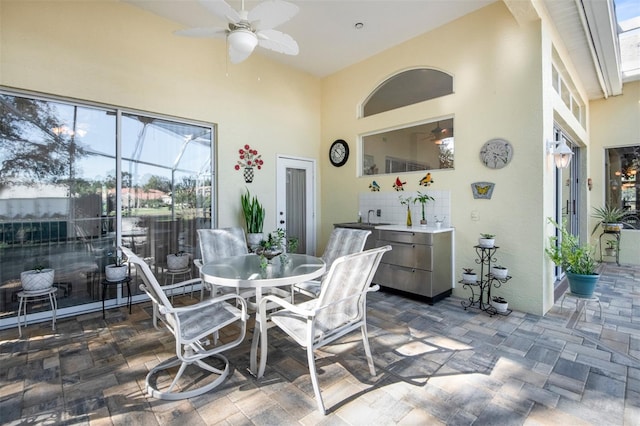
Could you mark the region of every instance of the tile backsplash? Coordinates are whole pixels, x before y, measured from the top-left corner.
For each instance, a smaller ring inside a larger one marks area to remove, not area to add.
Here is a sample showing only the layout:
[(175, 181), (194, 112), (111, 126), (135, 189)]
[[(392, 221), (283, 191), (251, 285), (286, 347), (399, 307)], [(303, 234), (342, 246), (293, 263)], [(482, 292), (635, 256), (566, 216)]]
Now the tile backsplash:
[[(413, 197), (417, 196), (417, 192), (407, 191), (398, 191), (394, 192), (364, 192), (359, 194), (359, 211), (362, 215), (362, 221), (366, 223), (369, 209), (375, 211), (370, 214), (371, 222), (381, 222), (395, 224), (406, 224), (407, 210), (407, 206), (401, 204), (399, 199), (401, 196), (405, 198), (409, 196)], [(452, 225), (450, 221), (451, 215), (451, 196), (450, 191), (434, 190), (422, 190), (421, 193), (426, 194), (434, 198), (434, 201), (428, 201), (425, 205), (425, 216), (429, 225), (433, 225), (436, 217), (443, 220), (443, 226), (447, 227)], [(421, 217), (421, 205), (419, 202), (414, 204), (410, 204), (412, 219), (414, 226), (419, 225)], [(379, 209), (381, 210), (381, 216), (377, 217), (375, 212)]]

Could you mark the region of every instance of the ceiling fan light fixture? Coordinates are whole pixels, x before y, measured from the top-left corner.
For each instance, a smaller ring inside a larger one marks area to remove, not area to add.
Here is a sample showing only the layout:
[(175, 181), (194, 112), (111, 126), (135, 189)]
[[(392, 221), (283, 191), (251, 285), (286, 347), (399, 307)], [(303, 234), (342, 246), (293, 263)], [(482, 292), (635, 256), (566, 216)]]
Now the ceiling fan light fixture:
[(258, 39), (255, 33), (249, 30), (243, 29), (237, 29), (229, 33), (228, 38), (228, 42), (233, 48), (239, 52), (244, 53), (250, 53), (254, 50), (258, 43)]

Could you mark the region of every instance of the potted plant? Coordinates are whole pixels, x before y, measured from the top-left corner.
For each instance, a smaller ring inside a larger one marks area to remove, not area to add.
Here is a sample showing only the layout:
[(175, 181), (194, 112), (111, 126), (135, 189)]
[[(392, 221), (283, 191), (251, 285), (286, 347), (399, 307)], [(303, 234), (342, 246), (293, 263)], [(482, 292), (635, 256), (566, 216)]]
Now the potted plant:
[(46, 268), (40, 264), (38, 264), (32, 269), (21, 272), (20, 277), (23, 290), (28, 291), (42, 291), (50, 288), (53, 286), (55, 273), (54, 269)]
[(116, 282), (124, 280), (126, 277), (128, 272), (128, 268), (125, 260), (120, 256), (116, 254), (115, 257), (111, 252), (110, 254), (112, 257), (113, 263), (106, 266), (105, 271), (106, 281)]
[(579, 297), (586, 298), (592, 297), (596, 285), (599, 279), (600, 275), (596, 273), (597, 264), (593, 253), (595, 250), (593, 246), (589, 244), (580, 244), (578, 237), (568, 232), (565, 226), (561, 226), (551, 218), (548, 218), (549, 222), (553, 224), (559, 232), (560, 236), (553, 236), (549, 237), (549, 243), (550, 247), (545, 248), (545, 252), (554, 263), (562, 268), (566, 273), (571, 293)]
[(263, 207), (255, 196), (252, 198), (248, 189), (247, 189), (245, 194), (241, 194), (241, 203), (247, 231), (247, 244), (253, 252), (260, 244), (260, 242), (263, 238), (263, 229), (265, 214), (265, 208)]
[(506, 312), (508, 308), (508, 303), (504, 298), (497, 296), (492, 296), (492, 298), (490, 302), (490, 305), (495, 309), (497, 313), (506, 313)]
[[(269, 233), (266, 240), (261, 240), (259, 246), (255, 252), (264, 260), (260, 263), (264, 265), (271, 263), (272, 259), (278, 256), (284, 252), (285, 248), (285, 237), (284, 230), (280, 229), (272, 233)], [(266, 262), (263, 261), (266, 259)]]
[(427, 225), (427, 222), (425, 214), (425, 204), (430, 200), (434, 201), (434, 198), (428, 195), (418, 192), (418, 195), (415, 197), (414, 202), (420, 202), (421, 204), (421, 217), (420, 224), (423, 225)]
[(472, 268), (463, 268), (463, 270), (462, 279), (464, 283), (473, 283), (473, 284), (477, 283), (477, 275), (473, 270)]
[(601, 226), (605, 232), (618, 232), (626, 225), (632, 226), (625, 221), (630, 215), (628, 212), (626, 212), (620, 208), (607, 205), (603, 207), (594, 207), (594, 212), (591, 217), (598, 219), (598, 220), (593, 229), (591, 235), (595, 233), (597, 229)]
[(616, 256), (618, 248), (618, 241), (616, 240), (610, 240), (606, 241), (607, 246), (605, 249), (605, 254), (608, 256)]
[(493, 248), (495, 243), (495, 234), (481, 233), (481, 236), (478, 241), (479, 241), (479, 246), (485, 248)]
[(188, 268), (190, 258), (189, 254), (188, 254), (183, 251), (179, 251), (175, 253), (167, 255), (166, 257), (168, 269), (171, 271), (180, 271)]
[(407, 227), (411, 227), (412, 225), (412, 220), (411, 215), (410, 204), (415, 202), (413, 198), (411, 196), (405, 197), (400, 196), (399, 199), (400, 203), (407, 206), (407, 216), (406, 223)]
[(494, 277), (498, 279), (506, 279), (508, 275), (508, 268), (504, 267), (500, 265), (496, 265), (491, 267), (490, 272), (493, 276)]

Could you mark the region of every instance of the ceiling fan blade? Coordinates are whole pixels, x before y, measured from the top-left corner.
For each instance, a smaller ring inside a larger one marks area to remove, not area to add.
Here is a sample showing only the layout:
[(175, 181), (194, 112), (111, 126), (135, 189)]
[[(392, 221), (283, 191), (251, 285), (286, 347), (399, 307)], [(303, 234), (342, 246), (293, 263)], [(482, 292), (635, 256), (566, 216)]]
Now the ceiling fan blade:
[(296, 41), (288, 34), (275, 30), (270, 29), (266, 30), (257, 31), (256, 34), (258, 37), (258, 43), (261, 47), (281, 53), (292, 55), (298, 55), (299, 51), (299, 47)]
[(238, 23), (241, 19), (240, 14), (228, 4), (223, 0), (200, 0), (200, 3), (208, 10), (215, 15), (224, 20), (228, 22), (234, 23)]
[(241, 62), (245, 60), (250, 56), (252, 52), (251, 51), (247, 52), (243, 52), (233, 48), (230, 43), (229, 46), (229, 56), (231, 63), (236, 64)]
[(289, 20), (298, 13), (299, 9), (297, 5), (281, 0), (265, 0), (259, 4), (248, 13), (248, 20), (251, 24), (254, 30), (272, 29)]
[(201, 38), (208, 38), (223, 37), (227, 33), (227, 29), (216, 27), (199, 27), (197, 28), (193, 28), (175, 31), (174, 34), (182, 36)]

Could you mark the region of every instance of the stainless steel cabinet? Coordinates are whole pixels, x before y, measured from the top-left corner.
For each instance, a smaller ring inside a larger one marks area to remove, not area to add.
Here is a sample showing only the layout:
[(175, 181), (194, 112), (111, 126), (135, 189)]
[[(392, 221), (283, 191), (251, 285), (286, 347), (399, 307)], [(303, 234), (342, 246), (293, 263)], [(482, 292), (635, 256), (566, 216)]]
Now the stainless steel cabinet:
[(453, 285), (452, 258), (452, 231), (430, 233), (407, 231), (375, 230), (376, 246), (392, 245), (392, 250), (384, 255), (373, 281), (381, 286), (425, 297), (429, 303), (433, 303), (451, 294)]

